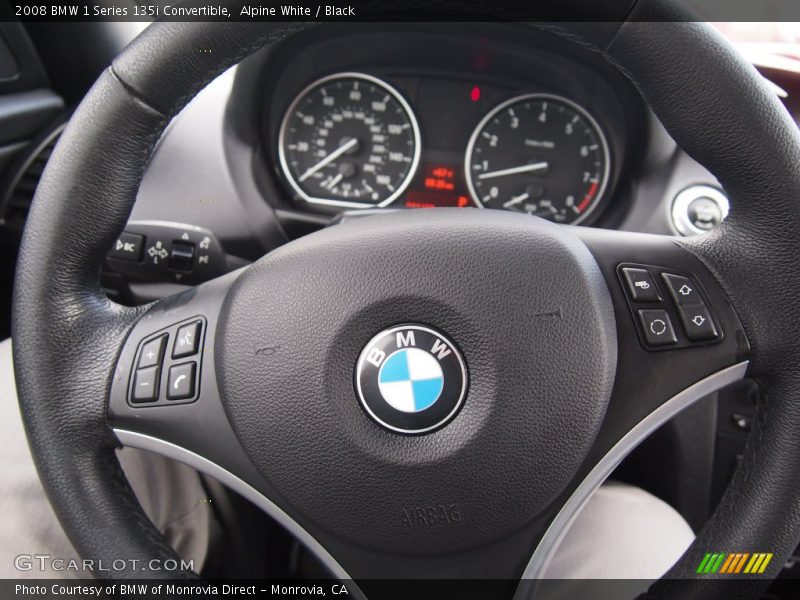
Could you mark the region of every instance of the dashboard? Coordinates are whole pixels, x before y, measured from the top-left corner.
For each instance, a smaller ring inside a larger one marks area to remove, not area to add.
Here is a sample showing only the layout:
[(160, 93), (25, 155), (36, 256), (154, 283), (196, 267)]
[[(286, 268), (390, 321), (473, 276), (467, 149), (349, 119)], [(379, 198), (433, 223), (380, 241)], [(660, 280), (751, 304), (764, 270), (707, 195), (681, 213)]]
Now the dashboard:
[[(724, 191), (714, 177), (677, 146), (624, 75), (598, 56), (561, 39), (518, 23), (360, 23), (317, 26), (259, 51), (215, 79), (175, 117), (159, 141), (141, 185), (126, 236), (108, 260), (107, 287), (121, 291), (120, 301), (137, 304), (172, 292), (162, 286), (194, 284), (256, 259), (288, 241), (340, 221), (380, 211), (453, 207), (465, 210), (506, 210), (525, 218), (532, 214), (557, 223), (671, 235), (698, 233), (723, 218)], [(688, 226), (681, 231), (672, 216), (676, 205), (685, 213)]]
[(368, 27), (326, 30), (323, 37), (311, 32), (263, 57), (260, 81), (262, 107), (261, 144), (265, 180), (269, 180), (269, 196), (282, 199), (276, 204), (311, 213), (330, 214), (346, 210), (451, 207), (506, 210), (535, 215), (558, 223), (589, 224), (612, 220), (631, 196), (621, 181), (622, 174), (636, 166), (636, 147), (646, 144), (646, 109), (628, 82), (596, 56), (577, 53), (555, 37), (534, 35), (516, 25), (412, 24), (387, 28), (373, 24)]

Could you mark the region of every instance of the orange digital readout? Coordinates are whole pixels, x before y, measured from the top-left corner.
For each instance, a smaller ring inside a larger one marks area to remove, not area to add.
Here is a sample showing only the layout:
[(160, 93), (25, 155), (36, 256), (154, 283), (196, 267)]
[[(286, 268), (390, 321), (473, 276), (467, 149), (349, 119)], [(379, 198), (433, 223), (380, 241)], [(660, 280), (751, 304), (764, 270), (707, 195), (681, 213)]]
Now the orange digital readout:
[(453, 191), (455, 188), (455, 173), (453, 169), (441, 166), (428, 167), (426, 175), (423, 180), (423, 184), (426, 189), (440, 191)]

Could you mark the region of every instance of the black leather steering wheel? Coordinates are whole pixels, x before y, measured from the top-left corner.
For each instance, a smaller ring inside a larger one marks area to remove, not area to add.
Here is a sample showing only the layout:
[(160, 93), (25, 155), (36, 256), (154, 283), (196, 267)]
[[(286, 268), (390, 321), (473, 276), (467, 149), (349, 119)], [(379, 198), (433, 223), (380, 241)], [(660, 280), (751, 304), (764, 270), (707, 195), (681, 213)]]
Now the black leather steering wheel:
[[(800, 456), (799, 304), (800, 140), (795, 124), (758, 75), (710, 27), (690, 22), (662, 22), (662, 2), (611, 3), (627, 23), (542, 27), (597, 51), (631, 78), (678, 144), (716, 175), (733, 200), (731, 214), (717, 232), (689, 240), (551, 225), (537, 219), (478, 210), (409, 211), (347, 222), (289, 244), (245, 269), (142, 308), (124, 308), (105, 298), (98, 277), (107, 250), (126, 223), (154, 145), (170, 119), (211, 79), (258, 48), (306, 28), (298, 24), (155, 24), (136, 40), (97, 81), (72, 118), (45, 171), (30, 213), (21, 249), (15, 288), (13, 329), (15, 369), (24, 419), (41, 478), (69, 538), (83, 556), (147, 560), (176, 558), (136, 502), (113, 452), (122, 442), (169, 454), (222, 478), (275, 514), (342, 577), (522, 577), (540, 573), (554, 542), (587, 493), (648, 432), (692, 401), (746, 374), (757, 379), (763, 393), (755, 431), (743, 462), (721, 503), (683, 558), (651, 593), (684, 598), (757, 597), (800, 538), (800, 490), (795, 483)], [(429, 434), (410, 436), (385, 430), (363, 411), (352, 388), (355, 363), (368, 341), (382, 329), (412, 321), (443, 331), (461, 351), (470, 373), (465, 404), (451, 422)], [(143, 342), (166, 333), (170, 350), (180, 324), (199, 321), (202, 341), (195, 356), (197, 391), (193, 402), (141, 407), (129, 395)], [(763, 574), (707, 586), (695, 572), (705, 552), (772, 552), (776, 555)], [(720, 336), (715, 339), (691, 340), (664, 274), (685, 275)], [(640, 304), (633, 299), (620, 270), (627, 264), (644, 265), (662, 292), (661, 302)], [(667, 311), (678, 344), (649, 347), (640, 308)], [(459, 518), (409, 524), (404, 517), (455, 506)], [(111, 576), (142, 577), (140, 570), (127, 569)]]

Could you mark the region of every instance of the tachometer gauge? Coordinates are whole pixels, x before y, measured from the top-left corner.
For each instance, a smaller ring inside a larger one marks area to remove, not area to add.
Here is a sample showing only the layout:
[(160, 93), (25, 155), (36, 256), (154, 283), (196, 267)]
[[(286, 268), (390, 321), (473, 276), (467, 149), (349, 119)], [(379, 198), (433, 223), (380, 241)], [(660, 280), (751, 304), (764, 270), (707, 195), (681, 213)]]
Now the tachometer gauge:
[(497, 106), (478, 125), (469, 142), (465, 163), (466, 178), (473, 200), (481, 207), (502, 209), (532, 214), (555, 222), (576, 224), (584, 221), (597, 206), (607, 187), (610, 167), (609, 150), (605, 136), (594, 118), (580, 106), (562, 97), (546, 94), (531, 94), (513, 98)]
[(418, 166), (420, 153), (420, 136), (418, 124), (407, 102), (395, 89), (375, 77), (354, 73), (342, 73), (320, 79), (303, 90), (290, 106), (283, 120), (279, 136), (279, 158), (285, 177), (298, 195), (306, 202), (353, 208), (386, 206), (396, 199), (408, 186)]

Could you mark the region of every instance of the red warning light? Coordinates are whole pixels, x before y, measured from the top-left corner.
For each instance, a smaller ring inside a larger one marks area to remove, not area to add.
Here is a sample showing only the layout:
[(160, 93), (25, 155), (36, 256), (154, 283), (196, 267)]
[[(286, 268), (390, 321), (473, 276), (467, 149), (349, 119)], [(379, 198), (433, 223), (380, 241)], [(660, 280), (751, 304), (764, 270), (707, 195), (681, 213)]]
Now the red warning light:
[(472, 89), (470, 93), (470, 97), (471, 101), (476, 102), (480, 101), (481, 93), (480, 87), (476, 85)]

